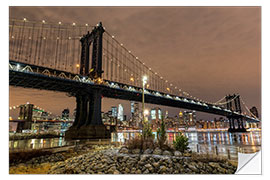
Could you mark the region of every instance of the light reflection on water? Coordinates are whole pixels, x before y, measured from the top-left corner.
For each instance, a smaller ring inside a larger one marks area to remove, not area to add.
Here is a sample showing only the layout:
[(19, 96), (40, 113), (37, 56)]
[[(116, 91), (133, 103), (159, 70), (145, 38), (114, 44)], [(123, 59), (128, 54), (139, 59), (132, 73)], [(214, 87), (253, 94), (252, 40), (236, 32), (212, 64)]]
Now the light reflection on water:
[[(196, 152), (214, 154), (216, 153), (216, 149), (218, 149), (218, 155), (228, 155), (229, 150), (232, 158), (237, 158), (237, 154), (239, 151), (243, 153), (253, 153), (259, 151), (261, 148), (261, 131), (252, 131), (254, 132), (239, 133), (217, 132), (186, 132), (183, 134), (189, 138), (189, 146), (192, 151)], [(75, 141), (67, 141), (62, 137), (57, 138), (35, 139), (19, 140), (15, 140), (9, 141), (9, 146), (10, 150), (16, 150), (36, 149), (56, 147), (68, 145), (73, 145)], [(112, 133), (111, 142), (124, 142), (129, 139), (139, 136), (140, 132), (130, 132), (126, 131), (124, 132)], [(174, 139), (176, 138), (177, 133), (171, 132), (167, 134), (167, 139), (169, 144), (172, 144)], [(157, 138), (156, 132), (154, 132), (155, 138)]]
[(73, 142), (65, 141), (63, 137), (58, 137), (60, 138), (55, 138), (37, 139), (33, 139), (19, 140), (15, 140), (9, 141), (9, 149), (12, 150), (18, 149), (22, 150), (33, 149), (39, 149), (46, 148), (57, 147), (62, 146), (69, 145)]
[[(232, 158), (237, 158), (238, 152), (247, 153), (255, 153), (261, 149), (261, 131), (254, 131), (252, 132), (240, 133), (218, 132), (186, 132), (182, 134), (189, 138), (189, 148), (194, 152), (207, 153), (212, 154), (216, 154), (216, 148), (219, 155), (228, 156), (228, 152)], [(120, 133), (116, 133), (112, 134), (112, 142), (124, 142), (129, 139), (139, 136), (139, 132), (124, 132)], [(169, 144), (172, 144), (176, 137), (177, 133), (167, 133), (167, 139)], [(156, 140), (157, 134), (154, 132)]]

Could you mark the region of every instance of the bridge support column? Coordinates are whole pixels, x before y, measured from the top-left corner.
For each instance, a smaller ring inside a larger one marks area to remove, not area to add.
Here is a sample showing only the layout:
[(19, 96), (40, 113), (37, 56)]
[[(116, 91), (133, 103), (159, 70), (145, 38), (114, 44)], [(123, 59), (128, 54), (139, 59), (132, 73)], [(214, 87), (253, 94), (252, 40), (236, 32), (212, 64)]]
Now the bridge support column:
[(101, 94), (100, 90), (93, 90), (91, 93), (83, 96), (76, 97), (77, 104), (77, 108), (79, 109), (76, 114), (76, 118), (73, 125), (69, 129), (66, 133), (66, 138), (69, 139), (99, 139), (110, 138), (111, 133), (110, 132), (102, 122), (101, 113)]

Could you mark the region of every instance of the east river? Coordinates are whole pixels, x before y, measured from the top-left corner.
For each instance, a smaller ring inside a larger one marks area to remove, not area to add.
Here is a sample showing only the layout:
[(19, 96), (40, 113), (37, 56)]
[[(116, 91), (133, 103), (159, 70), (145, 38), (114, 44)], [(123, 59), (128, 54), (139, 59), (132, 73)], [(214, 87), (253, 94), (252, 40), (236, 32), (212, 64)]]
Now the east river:
[[(253, 153), (261, 150), (261, 131), (254, 131), (243, 133), (229, 133), (225, 131), (220, 131), (218, 132), (187, 132), (183, 133), (189, 138), (189, 146), (192, 151), (207, 154), (217, 154), (223, 156), (229, 156), (233, 159), (236, 159), (238, 152), (245, 153)], [(35, 139), (19, 140), (15, 140), (9, 141), (9, 150), (20, 150), (35, 149), (56, 147), (68, 145), (74, 145), (76, 141), (67, 141), (62, 137), (57, 138)], [(129, 131), (122, 131), (124, 132), (113, 133), (110, 141), (111, 143), (115, 142), (122, 143), (129, 139), (139, 135), (139, 132)], [(174, 138), (175, 140), (176, 133), (171, 132), (167, 133), (168, 143), (173, 143)], [(154, 133), (156, 137), (156, 133), (154, 132)]]

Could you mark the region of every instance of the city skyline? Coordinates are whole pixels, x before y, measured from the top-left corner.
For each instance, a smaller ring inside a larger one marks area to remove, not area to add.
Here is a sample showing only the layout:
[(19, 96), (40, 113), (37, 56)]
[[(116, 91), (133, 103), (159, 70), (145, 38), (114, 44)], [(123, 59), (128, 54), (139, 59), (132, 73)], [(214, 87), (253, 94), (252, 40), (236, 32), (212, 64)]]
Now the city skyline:
[[(55, 22), (61, 21), (66, 23), (70, 22), (95, 24), (100, 21), (120, 40), (135, 53), (147, 64), (169, 80), (174, 79), (174, 83), (196, 97), (210, 101), (215, 102), (228, 93), (238, 93), (245, 98), (249, 107), (256, 106), (260, 115), (261, 107), (261, 102), (260, 39), (260, 7), (232, 7), (215, 8), (203, 7), (183, 8), (179, 7), (175, 8), (85, 8), (76, 7), (68, 8), (62, 8), (61, 19), (59, 14), (57, 14), (54, 7), (44, 8), (10, 7), (10, 17), (15, 18), (26, 18), (32, 20), (44, 20), (40, 18), (47, 17), (46, 21)], [(72, 111), (75, 107), (75, 99), (67, 96), (62, 93), (21, 89), (10, 87), (10, 105), (18, 104), (23, 101), (28, 101), (36, 103), (49, 108), (49, 110), (55, 113), (68, 106)], [(105, 111), (113, 104), (123, 104), (126, 108), (130, 102), (108, 99), (102, 102), (103, 111)], [(170, 112), (178, 113), (180, 109), (174, 108), (168, 108)], [(113, 15), (120, 20), (117, 22), (109, 17)], [(202, 113), (203, 117), (211, 117), (213, 116)], [(28, 97), (36, 98), (30, 101)], [(132, 28), (138, 26), (138, 29)]]

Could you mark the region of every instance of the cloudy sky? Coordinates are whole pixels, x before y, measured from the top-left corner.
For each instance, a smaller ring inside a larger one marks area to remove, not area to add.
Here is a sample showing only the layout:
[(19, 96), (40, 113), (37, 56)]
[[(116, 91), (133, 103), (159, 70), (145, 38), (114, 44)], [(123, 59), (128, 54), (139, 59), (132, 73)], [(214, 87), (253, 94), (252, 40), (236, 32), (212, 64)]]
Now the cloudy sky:
[[(182, 89), (197, 97), (214, 103), (228, 93), (239, 93), (248, 106), (255, 106), (261, 111), (261, 11), (260, 7), (10, 7), (10, 18), (34, 20), (40, 21), (44, 20), (57, 23), (58, 22), (84, 24), (86, 23), (94, 25), (101, 21), (108, 31), (127, 47), (147, 65)], [(28, 101), (46, 109), (56, 114), (60, 114), (63, 109), (67, 107), (71, 109), (75, 109), (75, 99), (67, 96), (63, 93), (16, 88), (10, 86), (10, 105), (17, 105)], [(107, 111), (111, 106), (120, 103), (124, 104), (126, 115), (130, 109), (129, 102), (115, 100), (103, 99), (103, 111)], [(173, 108), (168, 108), (170, 115), (178, 114), (179, 109)], [(203, 113), (199, 114), (201, 118), (210, 118), (214, 117)]]

